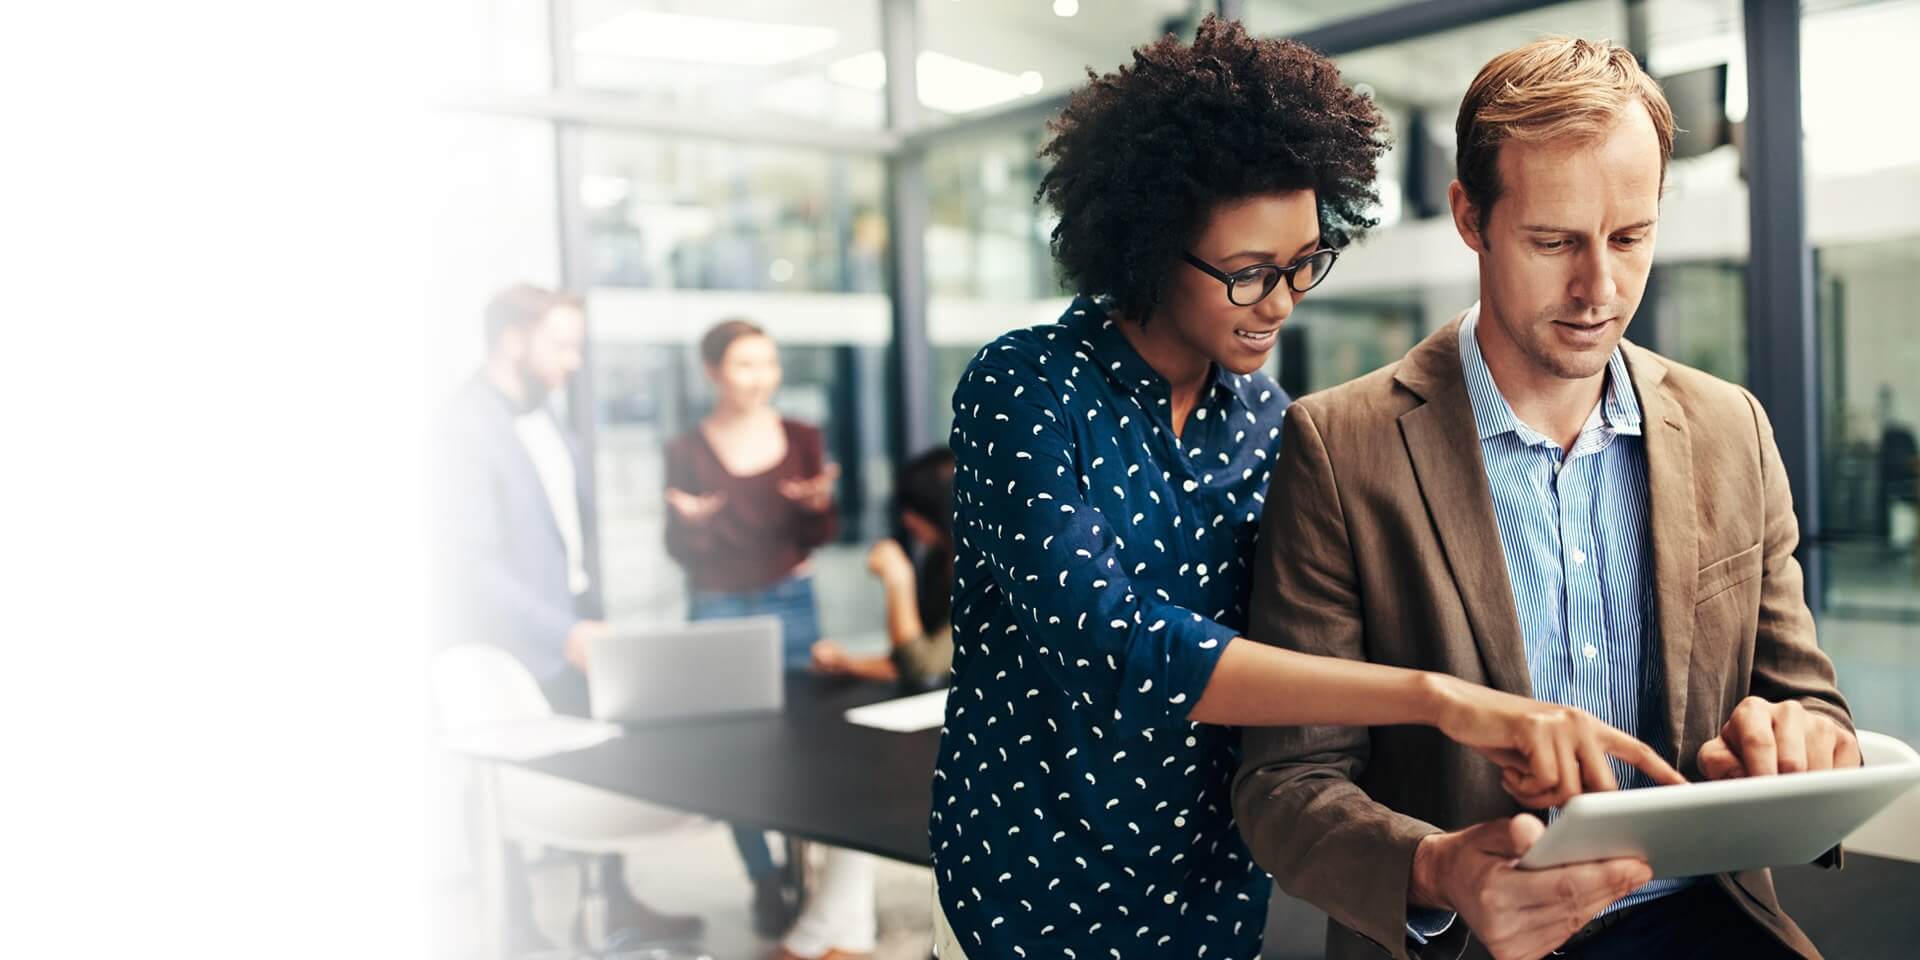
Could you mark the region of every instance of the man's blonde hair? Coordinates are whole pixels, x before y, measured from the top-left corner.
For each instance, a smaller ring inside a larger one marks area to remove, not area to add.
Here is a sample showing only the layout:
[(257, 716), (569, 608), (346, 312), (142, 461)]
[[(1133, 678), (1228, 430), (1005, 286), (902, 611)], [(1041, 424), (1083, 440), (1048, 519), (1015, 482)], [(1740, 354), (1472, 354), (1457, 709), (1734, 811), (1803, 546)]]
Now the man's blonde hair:
[(1652, 120), (1660, 145), (1662, 183), (1673, 148), (1675, 123), (1672, 111), (1657, 83), (1641, 69), (1632, 52), (1608, 42), (1555, 35), (1546, 37), (1497, 55), (1482, 68), (1463, 99), (1456, 122), (1457, 148), (1456, 174), (1484, 229), (1494, 203), (1502, 193), (1497, 166), (1500, 145), (1509, 140), (1534, 143), (1570, 138), (1595, 139), (1613, 128), (1636, 102), (1644, 107)]

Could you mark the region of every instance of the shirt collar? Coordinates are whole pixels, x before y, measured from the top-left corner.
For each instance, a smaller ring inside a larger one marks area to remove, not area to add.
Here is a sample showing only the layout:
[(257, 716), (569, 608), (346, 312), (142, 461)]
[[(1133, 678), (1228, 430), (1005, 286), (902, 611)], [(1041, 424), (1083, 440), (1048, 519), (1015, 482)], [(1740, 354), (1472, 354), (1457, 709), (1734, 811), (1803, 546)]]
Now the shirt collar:
[[(1112, 383), (1132, 394), (1143, 394), (1156, 399), (1167, 399), (1170, 389), (1167, 381), (1142, 358), (1120, 330), (1118, 324), (1125, 321), (1111, 315), (1100, 301), (1084, 295), (1075, 298), (1061, 320), (1090, 350), (1093, 360)], [(1254, 376), (1232, 374), (1216, 363), (1211, 368), (1213, 391), (1237, 398), (1243, 406), (1253, 407)]]
[[(1459, 328), (1459, 346), (1466, 383), (1480, 440), (1511, 432), (1530, 445), (1547, 442), (1546, 438), (1522, 423), (1499, 391), (1486, 364), (1475, 335), (1480, 307), (1477, 302), (1466, 310)], [(1622, 350), (1617, 345), (1608, 360), (1605, 394), (1592, 419), (1602, 419), (1615, 434), (1637, 436), (1642, 434), (1642, 412), (1634, 391)]]

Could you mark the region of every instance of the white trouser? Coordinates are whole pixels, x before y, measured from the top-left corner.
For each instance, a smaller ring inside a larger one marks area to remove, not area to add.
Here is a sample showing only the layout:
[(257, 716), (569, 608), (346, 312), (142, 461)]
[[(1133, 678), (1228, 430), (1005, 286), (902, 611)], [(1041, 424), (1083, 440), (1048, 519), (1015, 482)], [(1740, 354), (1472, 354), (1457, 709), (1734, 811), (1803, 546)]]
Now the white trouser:
[(937, 886), (934, 891), (932, 915), (933, 926), (932, 951), (936, 960), (968, 960), (945, 914)]
[(805, 907), (783, 942), (785, 950), (802, 957), (819, 957), (834, 949), (852, 953), (870, 953), (875, 949), (877, 932), (876, 905), (876, 857), (828, 845), (824, 850), (817, 882)]

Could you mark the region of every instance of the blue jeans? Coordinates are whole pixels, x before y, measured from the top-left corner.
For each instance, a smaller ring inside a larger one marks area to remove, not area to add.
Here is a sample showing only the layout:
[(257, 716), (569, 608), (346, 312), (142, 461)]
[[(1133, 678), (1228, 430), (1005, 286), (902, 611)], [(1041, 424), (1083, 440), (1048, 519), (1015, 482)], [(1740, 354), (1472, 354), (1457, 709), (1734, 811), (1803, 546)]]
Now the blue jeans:
[[(793, 576), (761, 590), (737, 593), (696, 590), (691, 593), (689, 617), (695, 621), (766, 615), (779, 616), (782, 628), (782, 663), (787, 672), (803, 672), (810, 669), (813, 645), (821, 638), (812, 576)], [(776, 869), (764, 832), (734, 826), (735, 842), (750, 877), (757, 880), (773, 873)]]
[(821, 638), (812, 576), (793, 576), (760, 590), (737, 593), (699, 590), (691, 591), (689, 618), (695, 621), (767, 615), (779, 616), (782, 626), (782, 662), (787, 671), (807, 671), (811, 664), (811, 648)]

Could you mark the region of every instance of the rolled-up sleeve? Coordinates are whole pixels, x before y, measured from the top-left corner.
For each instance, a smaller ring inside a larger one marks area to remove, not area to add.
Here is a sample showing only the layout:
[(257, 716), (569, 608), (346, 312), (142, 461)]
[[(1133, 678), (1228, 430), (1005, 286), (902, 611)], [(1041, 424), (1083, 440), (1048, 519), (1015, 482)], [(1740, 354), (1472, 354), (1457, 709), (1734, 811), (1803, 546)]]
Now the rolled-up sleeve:
[[(1064, 426), (1067, 408), (1032, 358), (1016, 351), (987, 352), (969, 369), (955, 393), (955, 429), (957, 532), (988, 564), (994, 584), (1007, 595), (1017, 614), (1008, 632), (1027, 638), (1055, 684), (1091, 706), (1097, 696), (1111, 697), (1122, 734), (1184, 718), (1203, 692), (1225, 647), (1239, 632), (1155, 594), (1137, 590), (1119, 559), (1122, 531), (1086, 496), (1071, 432)], [(1113, 495), (1124, 502), (1125, 490), (1115, 486)]]

